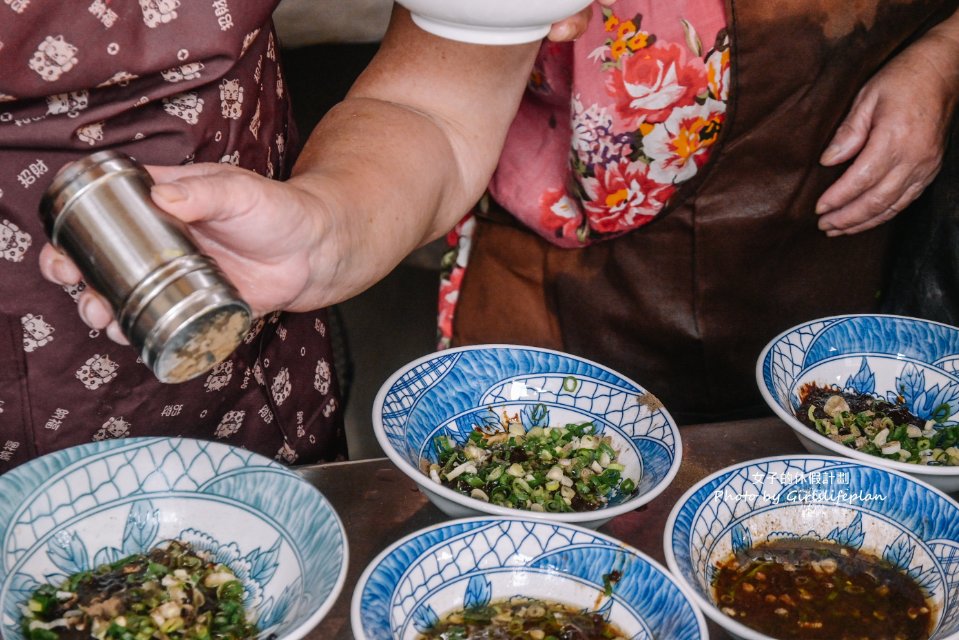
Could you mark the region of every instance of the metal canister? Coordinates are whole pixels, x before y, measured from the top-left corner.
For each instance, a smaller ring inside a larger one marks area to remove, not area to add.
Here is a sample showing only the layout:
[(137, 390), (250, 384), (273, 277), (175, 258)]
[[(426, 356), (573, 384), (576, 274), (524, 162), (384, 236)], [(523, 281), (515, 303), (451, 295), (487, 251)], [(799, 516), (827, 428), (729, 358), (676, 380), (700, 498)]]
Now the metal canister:
[(230, 355), (240, 343), (250, 326), (251, 310), (212, 259), (199, 251), (182, 222), (158, 208), (150, 198), (151, 177), (141, 165), (123, 152), (101, 151), (69, 165), (56, 176), (40, 204), (40, 214), (51, 242), (74, 260), (88, 284), (109, 301), (124, 335), (140, 353), (142, 360), (161, 382), (179, 383), (200, 375)]

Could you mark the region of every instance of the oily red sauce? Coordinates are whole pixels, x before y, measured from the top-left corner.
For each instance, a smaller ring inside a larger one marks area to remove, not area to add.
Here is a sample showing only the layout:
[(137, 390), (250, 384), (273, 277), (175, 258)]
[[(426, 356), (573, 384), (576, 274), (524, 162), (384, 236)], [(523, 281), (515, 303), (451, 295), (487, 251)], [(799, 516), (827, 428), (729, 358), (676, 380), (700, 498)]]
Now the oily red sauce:
[(873, 555), (834, 544), (811, 540), (796, 539), (765, 543), (735, 555), (719, 565), (713, 584), (716, 601), (725, 614), (762, 633), (783, 640), (927, 640), (931, 632), (932, 618), (931, 608), (921, 587), (897, 567)]

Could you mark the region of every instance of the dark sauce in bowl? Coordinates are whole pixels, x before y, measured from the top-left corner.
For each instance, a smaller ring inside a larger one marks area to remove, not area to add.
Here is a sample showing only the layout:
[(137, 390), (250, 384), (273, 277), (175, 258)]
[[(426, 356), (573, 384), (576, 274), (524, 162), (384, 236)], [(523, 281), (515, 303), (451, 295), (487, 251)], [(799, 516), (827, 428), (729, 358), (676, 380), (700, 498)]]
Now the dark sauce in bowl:
[(922, 588), (899, 568), (873, 555), (835, 544), (807, 539), (790, 539), (761, 544), (734, 555), (718, 565), (713, 584), (715, 599), (724, 614), (757, 631), (782, 640), (926, 640), (930, 636), (932, 624), (932, 608)]
[(533, 640), (551, 638), (559, 640), (600, 640), (627, 639), (626, 635), (598, 613), (577, 609), (561, 603), (534, 599), (515, 598), (505, 601), (493, 602), (488, 605), (468, 608), (453, 612), (424, 633), (419, 636), (419, 640)]

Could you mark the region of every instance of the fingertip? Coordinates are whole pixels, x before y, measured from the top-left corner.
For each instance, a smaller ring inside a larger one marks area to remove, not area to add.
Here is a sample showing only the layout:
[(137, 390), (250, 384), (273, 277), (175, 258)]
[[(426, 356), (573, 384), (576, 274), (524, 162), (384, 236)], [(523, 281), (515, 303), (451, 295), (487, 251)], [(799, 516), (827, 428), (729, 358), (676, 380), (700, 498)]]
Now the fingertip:
[(832, 222), (828, 219), (824, 218), (820, 218), (817, 222), (817, 226), (819, 230), (823, 232), (827, 237), (831, 237), (839, 233), (839, 231)]
[(554, 42), (565, 42), (575, 39), (577, 30), (575, 28), (571, 23), (572, 18), (556, 24), (552, 26), (548, 35), (548, 39)]
[(130, 345), (129, 341), (122, 332), (117, 322), (111, 322), (106, 328), (106, 334), (109, 339), (121, 345)]
[(55, 247), (48, 243), (41, 250), (39, 259), (41, 274), (48, 280), (59, 285), (74, 285), (82, 279), (82, 275), (73, 262)]
[(101, 330), (109, 326), (114, 319), (113, 314), (104, 300), (103, 300), (96, 294), (90, 291), (84, 291), (80, 296), (78, 300), (78, 312), (82, 321), (89, 327), (97, 330)]
[(573, 41), (580, 37), (586, 31), (593, 13), (592, 6), (588, 6), (566, 19), (553, 24), (547, 37), (550, 41), (557, 42), (566, 42)]
[(818, 229), (824, 232), (836, 231), (840, 230), (844, 226), (845, 222), (842, 218), (842, 209), (828, 211), (817, 218), (817, 225)]
[(51, 264), (51, 269), (53, 276), (58, 284), (63, 285), (74, 285), (82, 280), (82, 275), (79, 270), (72, 262), (62, 256)]
[(842, 146), (833, 142), (825, 149), (820, 158), (820, 163), (825, 166), (829, 166), (836, 163), (843, 151)]
[(185, 201), (189, 198), (189, 191), (185, 186), (177, 182), (155, 184), (151, 189), (151, 194), (154, 200), (159, 204), (174, 204)]
[(41, 248), (39, 256), (41, 263), (51, 262), (59, 256), (63, 255), (61, 251), (49, 242), (46, 242)]

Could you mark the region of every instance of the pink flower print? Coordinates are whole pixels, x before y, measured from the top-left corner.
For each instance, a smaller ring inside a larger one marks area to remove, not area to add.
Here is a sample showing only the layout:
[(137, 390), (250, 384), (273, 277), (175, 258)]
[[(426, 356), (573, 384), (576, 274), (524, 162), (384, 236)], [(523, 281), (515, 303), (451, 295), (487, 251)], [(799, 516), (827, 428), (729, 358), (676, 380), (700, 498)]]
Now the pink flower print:
[(650, 159), (649, 176), (652, 180), (666, 184), (683, 182), (694, 176), (700, 167), (707, 160), (709, 148), (714, 144), (725, 117), (725, 104), (708, 98), (705, 103), (675, 109), (666, 122), (654, 125), (647, 135), (643, 137), (643, 152)]
[(649, 222), (659, 212), (674, 189), (670, 184), (664, 185), (650, 179), (645, 163), (625, 160), (596, 168), (596, 177), (583, 179), (583, 183), (588, 199), (584, 204), (590, 228), (599, 233), (621, 233), (641, 226)]
[(579, 154), (588, 153), (595, 145), (599, 139), (609, 135), (612, 127), (612, 119), (607, 110), (594, 103), (586, 109), (578, 97), (572, 100), (572, 146)]
[(685, 46), (674, 43), (657, 43), (622, 59), (621, 69), (614, 69), (607, 81), (607, 88), (611, 96), (615, 99), (617, 112), (628, 127), (634, 129), (644, 122), (660, 122), (667, 118), (673, 108), (693, 103), (698, 93), (702, 92), (706, 84), (706, 72), (704, 62), (698, 58), (691, 58), (687, 63)]
[(728, 47), (721, 50), (715, 50), (710, 53), (706, 60), (706, 65), (707, 79), (710, 97), (725, 102), (728, 100), (728, 95), (730, 79), (730, 51)]
[(578, 165), (573, 168), (580, 173), (584, 173), (598, 164), (608, 164), (632, 153), (631, 137), (629, 133), (614, 134), (613, 129), (613, 121), (607, 110), (595, 104), (586, 109), (578, 99), (574, 99), (572, 103), (572, 148)]
[(476, 220), (473, 214), (467, 214), (447, 235), (447, 242), (450, 248), (443, 256), (440, 277), (437, 323), (438, 331), (438, 349), (448, 348), (452, 341), (452, 325), (462, 281), (466, 268)]
[(451, 340), (453, 331), (452, 326), (455, 309), (463, 277), (465, 273), (465, 267), (459, 266), (453, 268), (448, 277), (441, 279), (438, 306), (438, 329), (442, 346), (446, 344)]
[(541, 212), (540, 223), (544, 232), (549, 234), (556, 238), (575, 240), (577, 245), (581, 245), (583, 239), (578, 236), (577, 232), (582, 226), (583, 215), (578, 201), (570, 196), (565, 189), (548, 189), (540, 198)]

